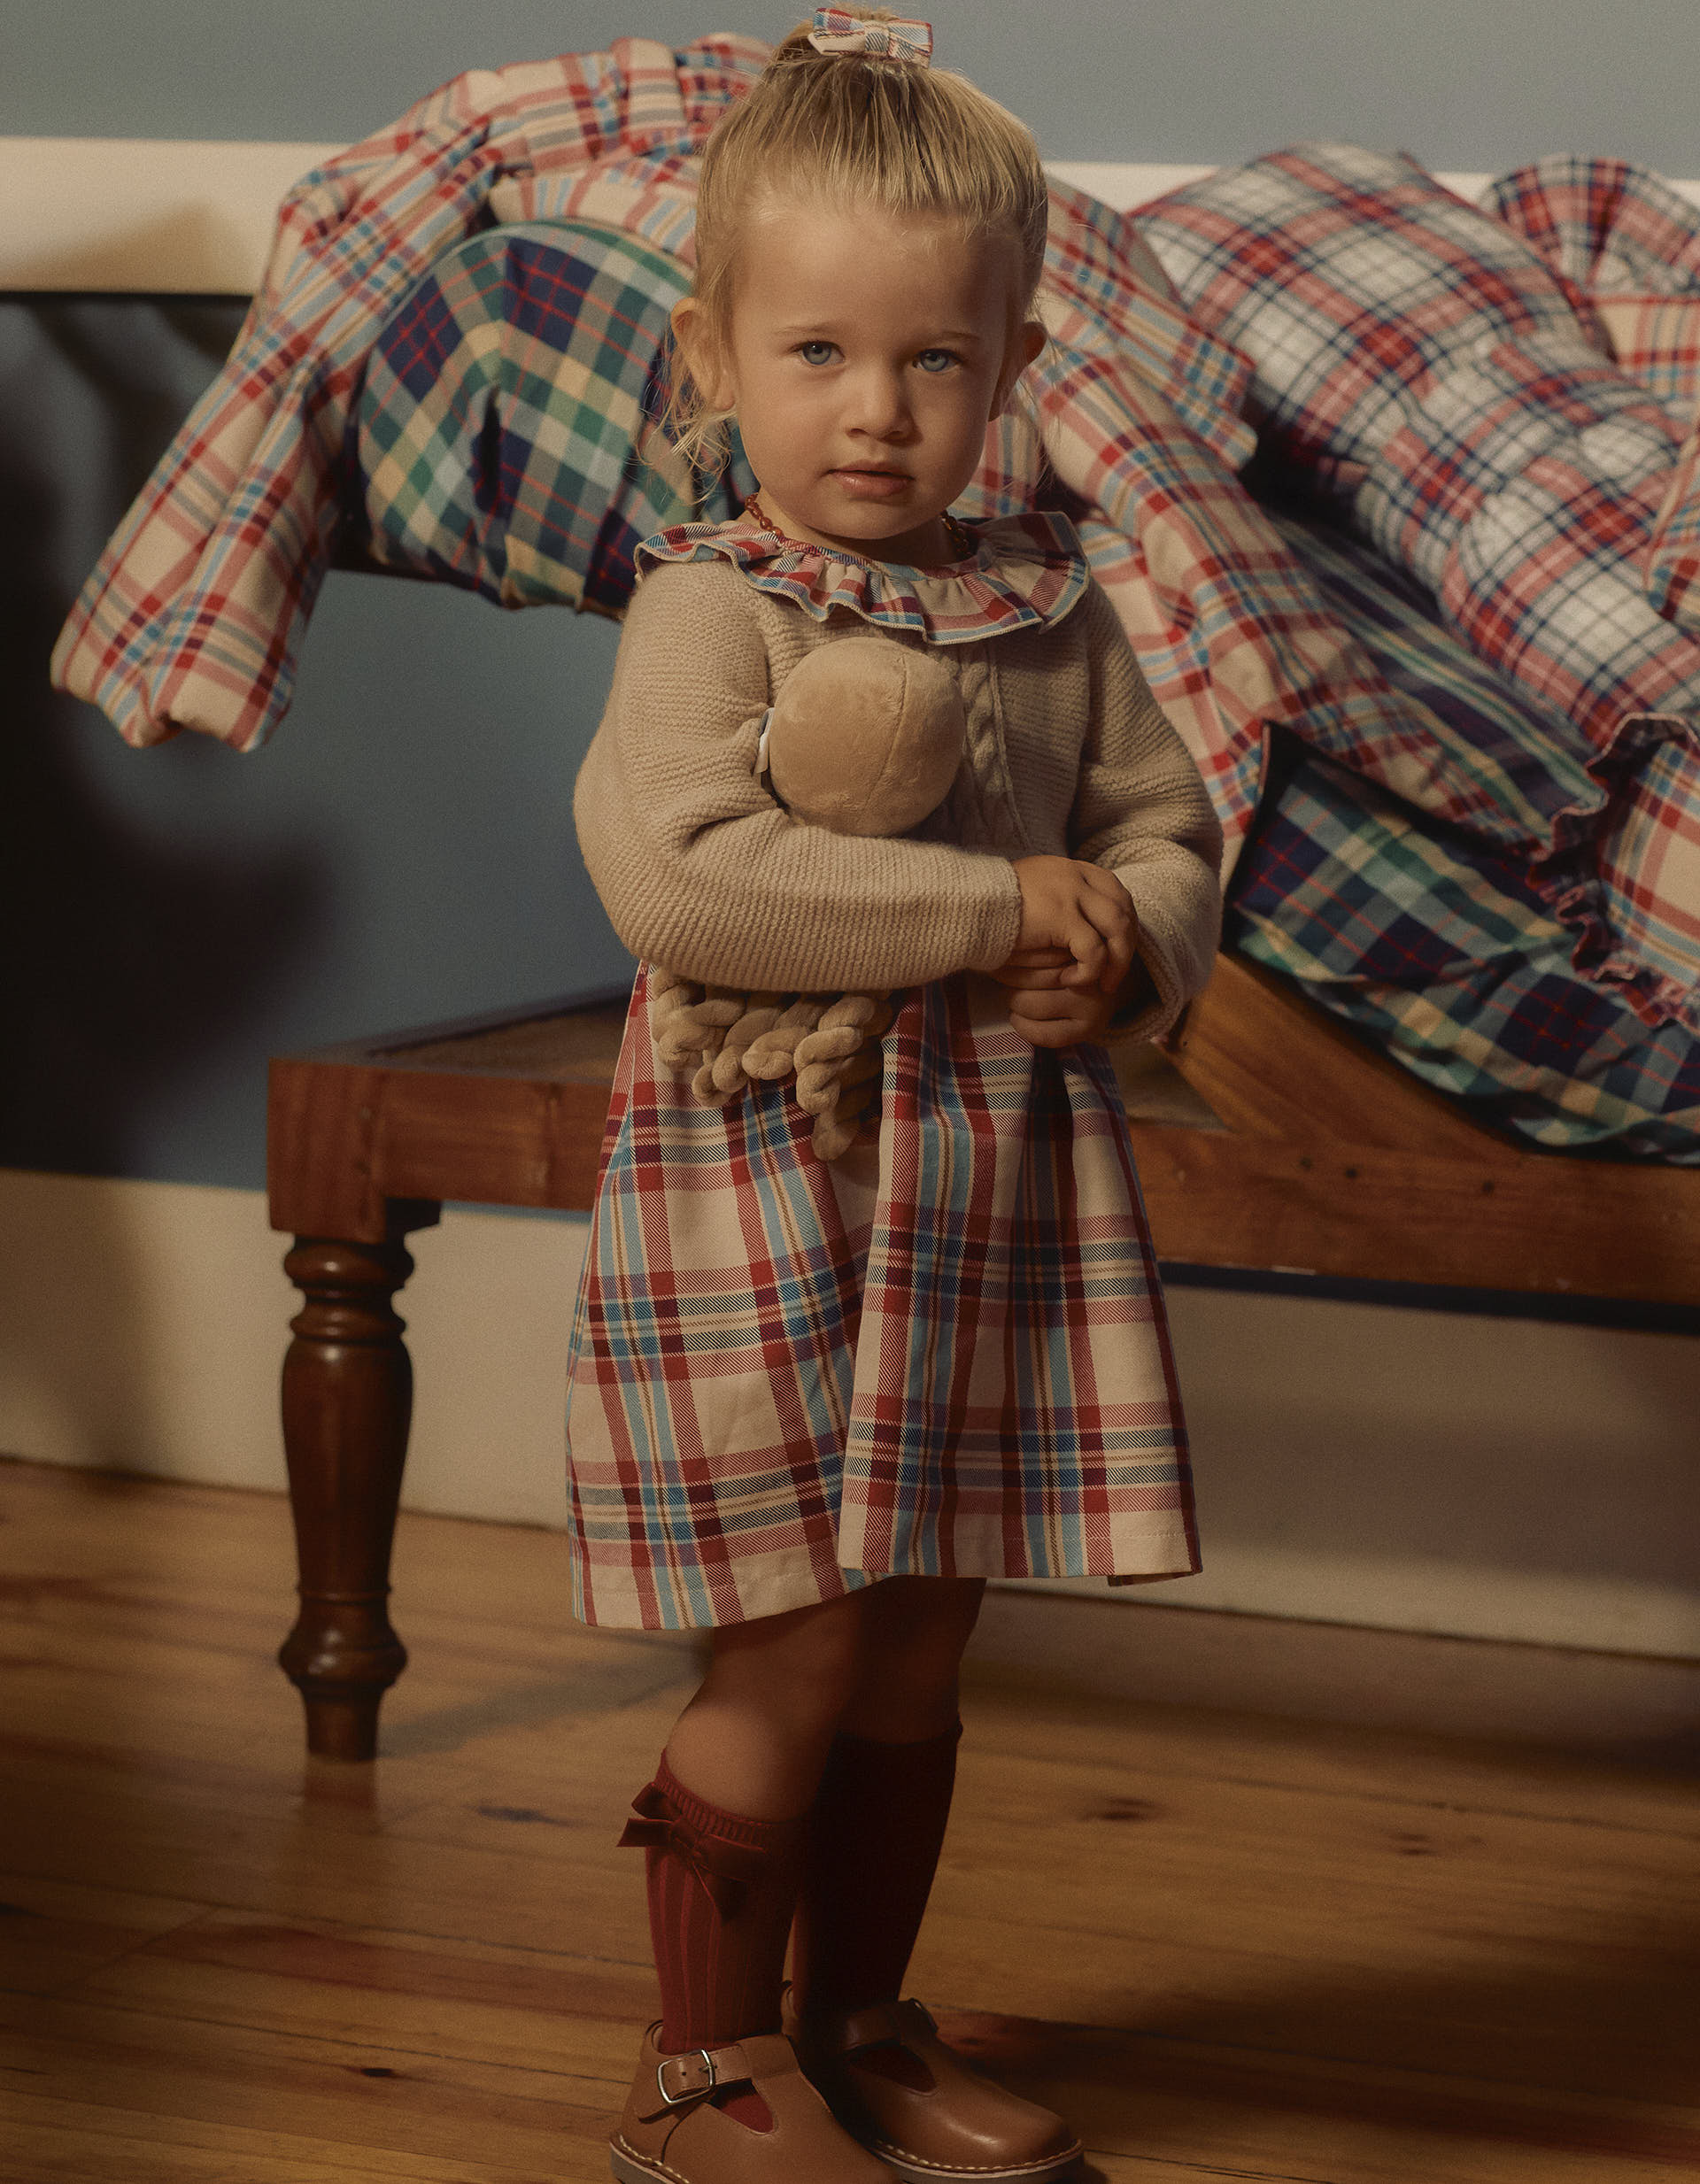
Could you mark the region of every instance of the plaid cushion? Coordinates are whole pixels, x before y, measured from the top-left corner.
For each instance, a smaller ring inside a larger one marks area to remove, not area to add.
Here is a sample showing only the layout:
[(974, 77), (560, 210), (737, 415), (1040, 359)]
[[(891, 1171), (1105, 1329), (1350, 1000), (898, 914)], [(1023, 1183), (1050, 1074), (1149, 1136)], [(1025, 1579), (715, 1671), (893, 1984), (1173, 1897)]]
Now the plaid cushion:
[[(1468, 822), (1472, 836), (1511, 853), (1521, 850), (1524, 877), (1572, 934), (1572, 967), (1618, 992), (1655, 1022), (1669, 1012), (1659, 1002), (1670, 984), (1687, 989), (1700, 973), (1700, 872), (1696, 864), (1692, 745), (1651, 728), (1642, 768), (1627, 770), (1602, 819), (1593, 818), (1595, 787), (1585, 766), (1565, 750), (1566, 727), (1461, 645), (1441, 625), (1427, 595), (1361, 543), (1317, 521), (1276, 511), (1276, 526), (1318, 582), (1330, 606), (1394, 685), (1427, 706), (1453, 751), (1472, 752), (1483, 777), (1483, 799)], [(1551, 845), (1531, 855), (1526, 844), (1545, 831)], [(1433, 811), (1438, 799), (1420, 795), (1406, 800)]]
[[(1700, 957), (1689, 936), (1691, 905), (1671, 892), (1688, 860), (1664, 853), (1654, 836), (1681, 831), (1700, 805), (1700, 757), (1686, 723), (1700, 710), (1700, 645), (1656, 612), (1641, 587), (1639, 564), (1676, 461), (1676, 436), (1666, 413), (1604, 356), (1604, 338), (1580, 288), (1507, 228), (1452, 197), (1408, 160), (1329, 145), (1280, 154), (1190, 185), (1139, 217), (1188, 306), (1253, 359), (1253, 406), (1273, 446), (1341, 502), (1362, 533), (1434, 591), (1450, 625), (1578, 732), (1563, 742), (1567, 771), (1580, 761), (1590, 786), (1542, 849), (1549, 899), (1562, 915), (1604, 915), (1611, 931), (1601, 968), (1632, 985), (1653, 1019), (1685, 1010), (1700, 1022)], [(1661, 822), (1622, 843), (1603, 841), (1615, 799), (1632, 794), (1649, 752), (1667, 742), (1679, 745), (1645, 811)], [(1563, 871), (1588, 821), (1596, 837), (1594, 872)]]
[(636, 546), (656, 531), (696, 519), (716, 522), (732, 515), (753, 482), (740, 465), (715, 482), (699, 482), (657, 428), (669, 311), (689, 289), (680, 262), (617, 232), (577, 222), (498, 228), (466, 240), (433, 266), (380, 334), (356, 414), (354, 454), (373, 557), (388, 566), (473, 588), (506, 607), (559, 602), (618, 614), (631, 593)]

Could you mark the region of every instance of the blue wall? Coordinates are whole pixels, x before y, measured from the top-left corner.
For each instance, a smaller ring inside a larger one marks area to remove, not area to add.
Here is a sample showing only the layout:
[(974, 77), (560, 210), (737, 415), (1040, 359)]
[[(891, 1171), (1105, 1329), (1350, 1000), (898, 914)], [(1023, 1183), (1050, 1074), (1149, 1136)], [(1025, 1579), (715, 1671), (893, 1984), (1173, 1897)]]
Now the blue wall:
[[(1408, 148), (1433, 166), (1474, 169), (1511, 166), (1548, 150), (1609, 150), (1683, 174), (1700, 169), (1693, 119), (1693, 82), (1700, 50), (1700, 10), (1689, 0), (931, 0), (941, 54), (1028, 118), (1050, 158), (1224, 161), (1316, 134)], [(672, 41), (729, 23), (771, 37), (808, 11), (764, 0), (714, 7), (697, 0), (292, 0), (286, 7), (230, 0), (59, 0), (15, 9), (0, 73), (0, 133), (344, 140), (382, 124), (429, 87), (461, 69), (599, 44), (624, 30)]]
[[(104, 537), (230, 337), (231, 305), (44, 298), (0, 303), (0, 678), (8, 700), (0, 752), (0, 1017), (10, 1046), (0, 1070), (0, 1164), (243, 1185), (262, 1180), (265, 1057), (273, 1051), (607, 984), (628, 968), (581, 871), (570, 827), (570, 785), (605, 692), (616, 634), (608, 625), (545, 610), (512, 617), (451, 590), (353, 576), (331, 579), (313, 621), (295, 707), (267, 751), (243, 759), (194, 737), (137, 755), (96, 714), (49, 693), (44, 666), (58, 624)], [(942, 54), (1032, 120), (1051, 157), (1226, 160), (1315, 133), (1408, 147), (1433, 166), (1495, 168), (1552, 148), (1625, 153), (1678, 174), (1700, 172), (1688, 109), (1700, 14), (1693, 0), (1619, 0), (1613, 8), (1521, 0), (1100, 0), (1039, 11), (1027, 0), (935, 0)], [(728, 18), (772, 35), (795, 17), (764, 0), (723, 13), (686, 0), (542, 7), (529, 0), (294, 0), (288, 9), (197, 0), (61, 0), (7, 27), (0, 129), (12, 134), (348, 139), (382, 123), (449, 73), (643, 29), (673, 40)]]

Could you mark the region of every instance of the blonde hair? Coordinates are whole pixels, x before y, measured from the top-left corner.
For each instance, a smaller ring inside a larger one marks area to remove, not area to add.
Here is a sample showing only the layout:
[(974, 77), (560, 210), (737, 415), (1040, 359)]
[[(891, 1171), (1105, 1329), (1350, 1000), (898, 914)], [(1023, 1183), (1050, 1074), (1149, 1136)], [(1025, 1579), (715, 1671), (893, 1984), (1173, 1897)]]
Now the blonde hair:
[[(840, 204), (871, 204), (894, 215), (958, 219), (972, 235), (1005, 234), (1017, 247), (1012, 331), (1030, 313), (1043, 268), (1047, 222), (1047, 188), (1034, 138), (1023, 123), (961, 75), (908, 61), (854, 52), (823, 54), (808, 42), (812, 23), (804, 23), (780, 42), (750, 92), (715, 125), (704, 149), (697, 211), (695, 297), (701, 339), (710, 354), (722, 353), (729, 334), (738, 246), (750, 206), (765, 195), (813, 195)], [(676, 341), (670, 354), (667, 428), (687, 459), (714, 469), (724, 459), (726, 413), (712, 409)], [(858, 19), (874, 24), (898, 19), (890, 9), (857, 9)]]

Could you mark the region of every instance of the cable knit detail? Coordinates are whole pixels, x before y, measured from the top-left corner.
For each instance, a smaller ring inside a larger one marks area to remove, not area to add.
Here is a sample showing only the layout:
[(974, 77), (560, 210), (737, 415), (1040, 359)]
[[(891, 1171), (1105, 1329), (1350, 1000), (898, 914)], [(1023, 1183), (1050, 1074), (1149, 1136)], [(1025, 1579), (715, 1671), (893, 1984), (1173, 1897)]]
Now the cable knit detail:
[(1128, 887), (1141, 922), (1140, 949), (1159, 999), (1133, 1028), (1156, 1037), (1209, 976), (1219, 922), (1220, 833), (1195, 767), (1145, 684), (1108, 598), (1089, 583), (1078, 609), (1057, 624), (1015, 629), (947, 656), (959, 666), (970, 729), (962, 769), (942, 813), (913, 834), (892, 839), (841, 836), (796, 822), (756, 776), (761, 722), (790, 674), (811, 651), (859, 631), (856, 616), (816, 620), (751, 581), (742, 567), (715, 554), (651, 567), (629, 610), (607, 709), (578, 778), (574, 809), (585, 864), (619, 938), (634, 954), (691, 981), (785, 994), (889, 990), (1001, 965), (1014, 948), (1022, 911), (1012, 860), (1038, 853), (1079, 856), (1115, 870)]

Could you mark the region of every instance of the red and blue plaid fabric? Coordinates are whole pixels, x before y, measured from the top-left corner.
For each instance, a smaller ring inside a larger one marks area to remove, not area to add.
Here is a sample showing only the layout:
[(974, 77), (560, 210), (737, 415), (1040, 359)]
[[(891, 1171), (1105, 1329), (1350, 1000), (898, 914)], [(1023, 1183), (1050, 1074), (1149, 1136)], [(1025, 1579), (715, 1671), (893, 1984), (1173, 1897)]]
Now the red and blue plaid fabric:
[(1621, 160), (1553, 155), (1495, 179), (1483, 193), (1481, 206), (1529, 243), (1557, 274), (1585, 296), (1619, 367), (1652, 391), (1668, 409), (1679, 430), (1686, 433), (1700, 410), (1700, 214), (1658, 175)]
[[(1676, 459), (1676, 438), (1666, 413), (1610, 360), (1583, 293), (1503, 226), (1454, 197), (1410, 161), (1340, 146), (1310, 146), (1205, 179), (1145, 210), (1140, 222), (1189, 307), (1250, 357), (1256, 370), (1253, 405), (1272, 447), (1340, 501), (1365, 536), (1433, 590), (1449, 621), (1481, 653), (1578, 729), (1593, 791), (1540, 852), (1549, 904), (1582, 928), (1599, 967), (1657, 1021), (1676, 1013), (1700, 1024), (1700, 960), (1681, 885), (1692, 868), (1685, 845), (1700, 799), (1700, 645), (1652, 609), (1638, 567)], [(1638, 799), (1643, 824), (1614, 831), (1616, 802)], [(1575, 851), (1591, 833), (1593, 871), (1581, 870)], [(1647, 762), (1665, 745), (1655, 783)], [(1596, 948), (1598, 919), (1611, 945)]]
[(1656, 394), (1686, 439), (1653, 521), (1642, 574), (1648, 598), (1659, 613), (1692, 630), (1700, 629), (1700, 212), (1658, 176), (1620, 161), (1550, 157), (1490, 184), (1483, 202), (1586, 291), (1621, 368)]
[(933, 42), (931, 25), (923, 21), (894, 19), (878, 22), (866, 21), (853, 12), (836, 8), (821, 8), (815, 11), (809, 43), (826, 54), (849, 53), (921, 65), (930, 64)]
[(1101, 1049), (1032, 1050), (959, 978), (911, 992), (887, 1037), (877, 1187), (845, 1182), (810, 1149), (810, 1123), (783, 1085), (756, 1086), (726, 1108), (704, 1108), (655, 1064), (641, 974), (618, 1068), (573, 1336), (569, 1431), (574, 1611), (595, 1624), (677, 1628), (735, 1622), (828, 1599), (885, 1573), (1149, 1577), (1196, 1567), (1189, 1466), (1157, 1277), (1113, 1072)]
[(622, 39), (607, 53), (568, 57), (459, 77), (382, 131), (307, 176), (286, 201), (265, 282), (225, 368), (188, 419), (93, 572), (55, 650), (55, 682), (101, 706), (130, 742), (144, 745), (190, 726), (247, 749), (262, 741), (289, 705), (298, 647), (335, 543), (340, 512), (338, 467), (364, 366), (388, 317), (437, 257), (489, 219), (583, 218), (622, 228), (664, 250), (681, 248), (692, 228), (694, 158), (713, 123), (758, 73), (768, 49), (753, 39), (710, 37), (676, 55), (648, 40)]

